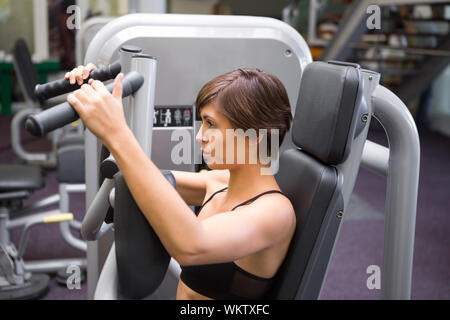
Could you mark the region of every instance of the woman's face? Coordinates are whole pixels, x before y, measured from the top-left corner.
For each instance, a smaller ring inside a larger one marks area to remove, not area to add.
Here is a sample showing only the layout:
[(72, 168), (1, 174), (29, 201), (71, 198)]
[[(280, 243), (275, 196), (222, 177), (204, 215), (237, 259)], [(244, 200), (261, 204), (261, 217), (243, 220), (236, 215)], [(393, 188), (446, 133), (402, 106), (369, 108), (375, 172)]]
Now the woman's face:
[(233, 134), (236, 132), (229, 120), (223, 114), (219, 112), (215, 100), (203, 107), (200, 114), (202, 122), (202, 125), (195, 139), (201, 143), (202, 154), (205, 161), (210, 169), (230, 169), (239, 164), (249, 163), (248, 154), (248, 145), (249, 139), (246, 137), (239, 139)]

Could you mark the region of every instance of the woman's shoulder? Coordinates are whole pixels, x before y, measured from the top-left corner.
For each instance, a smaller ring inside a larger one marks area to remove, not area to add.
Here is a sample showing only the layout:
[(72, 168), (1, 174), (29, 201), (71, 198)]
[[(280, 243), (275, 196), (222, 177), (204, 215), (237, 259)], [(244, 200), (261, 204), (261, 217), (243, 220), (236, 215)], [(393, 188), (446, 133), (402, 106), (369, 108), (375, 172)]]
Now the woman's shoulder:
[(262, 196), (257, 199), (256, 203), (263, 207), (269, 208), (274, 209), (272, 208), (277, 208), (281, 210), (286, 212), (295, 216), (295, 212), (292, 204), (289, 198), (283, 193), (279, 190), (274, 189), (270, 191), (279, 191), (277, 192), (268, 192)]
[(296, 222), (296, 216), (294, 208), (289, 198), (285, 194), (278, 192), (274, 192), (265, 194), (257, 198), (256, 201), (252, 202), (251, 205), (259, 217), (268, 221), (272, 229), (276, 230), (277, 229), (281, 230), (294, 229)]

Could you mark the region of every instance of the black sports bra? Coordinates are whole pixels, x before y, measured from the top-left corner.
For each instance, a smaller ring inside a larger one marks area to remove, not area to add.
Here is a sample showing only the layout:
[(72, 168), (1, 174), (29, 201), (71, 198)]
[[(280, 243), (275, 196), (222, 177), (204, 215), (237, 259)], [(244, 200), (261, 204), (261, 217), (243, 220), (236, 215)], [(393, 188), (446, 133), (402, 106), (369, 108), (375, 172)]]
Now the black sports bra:
[[(233, 262), (226, 263), (210, 264), (190, 266), (181, 266), (182, 271), (180, 277), (185, 284), (193, 290), (203, 295), (213, 299), (229, 300), (242, 299), (261, 299), (269, 289), (274, 277), (270, 278), (263, 278), (252, 274), (244, 270)], [(271, 190), (262, 193), (254, 197), (235, 206), (232, 211), (238, 207), (249, 203), (266, 194), (275, 193), (284, 194), (280, 191), (276, 190)], [(227, 187), (213, 193), (202, 205), (197, 213), (218, 193), (227, 189)]]

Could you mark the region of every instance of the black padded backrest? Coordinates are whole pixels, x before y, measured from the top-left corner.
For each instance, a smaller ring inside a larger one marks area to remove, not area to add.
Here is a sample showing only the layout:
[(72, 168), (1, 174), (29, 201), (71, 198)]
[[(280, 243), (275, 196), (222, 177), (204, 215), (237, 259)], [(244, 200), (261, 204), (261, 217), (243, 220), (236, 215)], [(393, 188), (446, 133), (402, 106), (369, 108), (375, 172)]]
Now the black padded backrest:
[(336, 239), (344, 208), (344, 203), (342, 195), (343, 175), (334, 165), (344, 162), (351, 150), (352, 141), (365, 126), (362, 116), (367, 110), (362, 91), (362, 79), (359, 66), (340, 63), (313, 62), (306, 67), (302, 76), (299, 97), (292, 129), (292, 137), (294, 144), (298, 147), (287, 150), (280, 155), (279, 169), (276, 175), (276, 180), (284, 194), (291, 200), (296, 214), (296, 229), (285, 259), (277, 274), (274, 283), (265, 297), (271, 299), (318, 299)]
[(346, 64), (339, 62), (313, 62), (306, 67), (302, 76), (297, 106), (292, 125), (292, 139), (295, 145), (326, 164), (339, 164), (344, 161), (350, 152), (352, 142), (365, 126), (362, 115), (367, 113), (367, 107), (363, 98), (362, 78), (359, 66), (355, 64)]
[(22, 38), (16, 41), (13, 51), (14, 65), (16, 73), (19, 78), (19, 82), (22, 88), (23, 93), (28, 100), (37, 101), (34, 92), (35, 86), (40, 83), (39, 75), (33, 63), (28, 47), (26, 43)]
[[(142, 299), (153, 293), (159, 286), (163, 280), (167, 270), (170, 261), (170, 257), (144, 215), (138, 207), (126, 184), (125, 180), (120, 172), (114, 176), (115, 190), (114, 229), (116, 255), (119, 283), (119, 290), (121, 295), (129, 299)], [(161, 171), (167, 180), (176, 188), (176, 182), (174, 177), (170, 171)]]

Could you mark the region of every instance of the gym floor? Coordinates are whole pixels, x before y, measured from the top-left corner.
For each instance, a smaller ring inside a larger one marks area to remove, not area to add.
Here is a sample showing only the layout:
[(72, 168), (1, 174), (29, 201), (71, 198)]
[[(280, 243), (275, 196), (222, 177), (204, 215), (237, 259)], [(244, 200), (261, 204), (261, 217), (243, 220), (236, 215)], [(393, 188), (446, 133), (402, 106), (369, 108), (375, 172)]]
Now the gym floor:
[[(433, 132), (420, 132), (421, 148), (421, 167), (418, 199), (412, 284), (412, 299), (450, 299), (450, 251), (448, 246), (450, 242), (450, 217), (449, 213), (450, 203), (450, 166), (444, 164), (450, 163), (450, 139)], [(385, 179), (362, 168), (359, 173), (349, 207), (344, 214), (344, 218), (339, 237), (320, 299), (378, 299), (380, 290), (368, 288), (366, 284), (368, 277), (367, 268), (372, 265), (382, 266), (382, 260), (384, 225), (384, 213), (386, 186)], [(25, 260), (82, 257), (82, 253), (66, 244), (62, 239), (56, 224), (35, 226), (31, 231), (29, 244), (25, 256)], [(16, 159), (11, 149), (10, 128), (11, 116), (0, 115), (0, 164), (16, 163)], [(87, 299), (87, 284), (83, 283), (80, 289), (70, 290), (60, 285), (52, 277), (50, 291), (41, 299)], [(25, 203), (59, 192), (54, 172), (49, 171), (46, 176), (46, 188), (36, 192)], [(46, 139), (35, 138), (23, 131), (23, 137), (27, 150), (34, 151), (48, 150), (50, 145)], [(85, 195), (72, 195), (71, 200), (71, 209), (78, 220), (82, 219), (85, 208)], [(369, 134), (369, 139), (380, 144), (388, 145), (383, 132), (375, 130)], [(12, 239), (17, 246), (20, 237), (20, 229), (12, 231)]]

